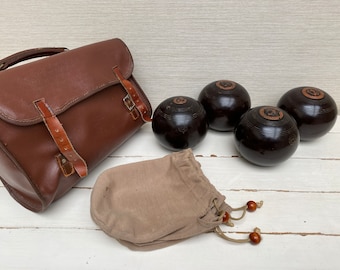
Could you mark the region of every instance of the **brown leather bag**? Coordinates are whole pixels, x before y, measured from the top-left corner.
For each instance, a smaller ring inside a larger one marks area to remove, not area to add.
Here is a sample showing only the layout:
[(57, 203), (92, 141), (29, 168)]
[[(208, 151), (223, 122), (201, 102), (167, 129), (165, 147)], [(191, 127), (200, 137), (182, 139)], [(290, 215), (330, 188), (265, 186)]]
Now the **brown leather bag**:
[[(132, 57), (126, 45), (120, 39), (113, 39), (70, 50), (63, 48), (43, 48), (28, 50), (15, 54), (0, 61), (0, 177), (4, 185), (15, 199), (26, 208), (36, 212), (43, 211), (53, 202), (65, 194), (113, 151), (130, 137), (146, 122), (151, 121), (151, 106), (146, 96), (132, 75), (133, 67)], [(7, 68), (21, 61), (42, 56), (49, 56), (42, 59), (8, 69)]]

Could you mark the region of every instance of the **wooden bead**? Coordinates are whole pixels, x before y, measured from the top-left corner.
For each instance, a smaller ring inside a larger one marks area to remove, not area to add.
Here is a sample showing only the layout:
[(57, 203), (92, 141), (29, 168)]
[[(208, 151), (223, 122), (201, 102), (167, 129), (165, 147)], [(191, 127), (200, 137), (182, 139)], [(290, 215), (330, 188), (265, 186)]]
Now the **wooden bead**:
[(247, 210), (250, 212), (252, 212), (256, 211), (257, 207), (257, 203), (253, 201), (248, 201), (247, 204)]
[(228, 222), (230, 218), (230, 216), (228, 212), (225, 212), (225, 213), (222, 220), (223, 220), (223, 223), (228, 223)]
[(254, 231), (255, 232), (253, 232), (249, 234), (249, 238), (251, 243), (257, 245), (255, 244), (259, 244), (261, 241), (261, 237), (259, 233)]

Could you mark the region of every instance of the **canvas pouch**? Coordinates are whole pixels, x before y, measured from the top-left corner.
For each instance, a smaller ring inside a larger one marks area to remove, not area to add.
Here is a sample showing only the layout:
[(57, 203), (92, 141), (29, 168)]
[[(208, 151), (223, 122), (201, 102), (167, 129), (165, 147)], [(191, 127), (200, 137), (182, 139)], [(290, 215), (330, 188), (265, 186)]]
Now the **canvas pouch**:
[(233, 209), (225, 201), (225, 196), (218, 192), (203, 173), (200, 164), (195, 158), (191, 149), (187, 149), (180, 152), (176, 152), (160, 158), (122, 165), (104, 171), (98, 178), (94, 186), (91, 197), (91, 215), (96, 224), (107, 234), (116, 239), (122, 244), (133, 250), (152, 250), (168, 246), (202, 233), (215, 231), (217, 227), (223, 223), (223, 218), (226, 213), (230, 214)]

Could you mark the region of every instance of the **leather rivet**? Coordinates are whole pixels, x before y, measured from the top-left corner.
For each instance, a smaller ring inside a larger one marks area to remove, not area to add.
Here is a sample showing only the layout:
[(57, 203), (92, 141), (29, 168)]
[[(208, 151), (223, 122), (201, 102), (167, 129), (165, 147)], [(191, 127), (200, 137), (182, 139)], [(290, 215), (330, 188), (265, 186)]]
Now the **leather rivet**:
[(55, 133), (56, 131), (58, 134), (59, 130), (60, 129), (55, 129)]

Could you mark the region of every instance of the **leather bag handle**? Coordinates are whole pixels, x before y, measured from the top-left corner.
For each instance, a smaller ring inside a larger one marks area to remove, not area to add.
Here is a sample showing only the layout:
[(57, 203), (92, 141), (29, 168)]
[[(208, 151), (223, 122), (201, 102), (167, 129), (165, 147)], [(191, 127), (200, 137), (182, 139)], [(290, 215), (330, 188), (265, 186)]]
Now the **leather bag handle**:
[(16, 53), (1, 60), (0, 61), (0, 71), (7, 69), (7, 68), (16, 64), (23, 61), (39, 57), (50, 56), (59, 53), (67, 51), (69, 49), (62, 47), (47, 47), (45, 48), (38, 48), (26, 50)]

